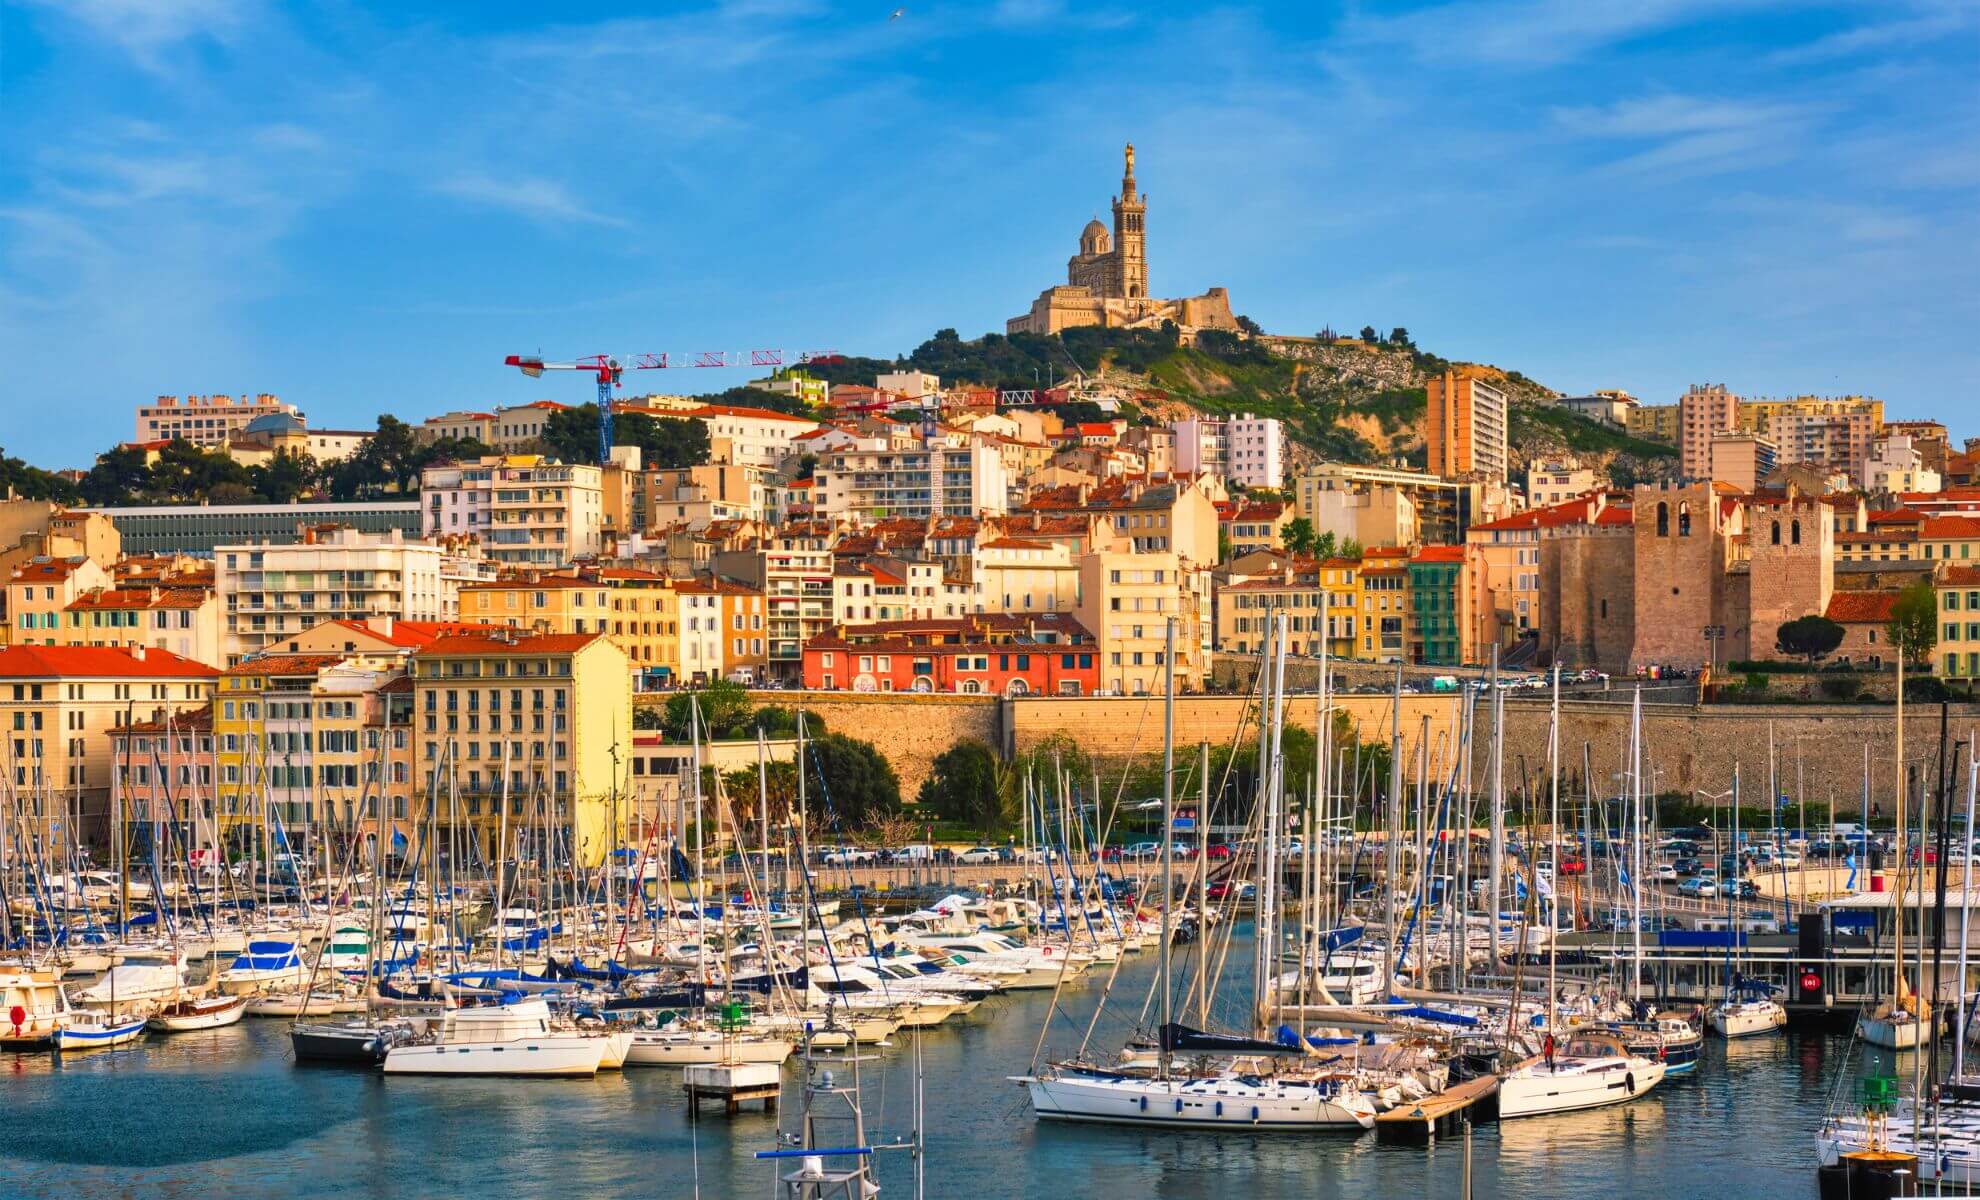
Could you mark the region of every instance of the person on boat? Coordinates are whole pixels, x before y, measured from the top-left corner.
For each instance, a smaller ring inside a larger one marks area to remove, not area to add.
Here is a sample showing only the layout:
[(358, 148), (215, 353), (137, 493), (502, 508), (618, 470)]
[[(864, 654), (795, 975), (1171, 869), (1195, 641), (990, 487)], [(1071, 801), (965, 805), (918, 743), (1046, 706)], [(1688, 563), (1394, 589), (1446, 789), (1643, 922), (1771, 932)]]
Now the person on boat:
[(1556, 1040), (1553, 1033), (1549, 1031), (1545, 1035), (1543, 1042), (1543, 1054), (1546, 1065), (1551, 1072), (1555, 1067)]

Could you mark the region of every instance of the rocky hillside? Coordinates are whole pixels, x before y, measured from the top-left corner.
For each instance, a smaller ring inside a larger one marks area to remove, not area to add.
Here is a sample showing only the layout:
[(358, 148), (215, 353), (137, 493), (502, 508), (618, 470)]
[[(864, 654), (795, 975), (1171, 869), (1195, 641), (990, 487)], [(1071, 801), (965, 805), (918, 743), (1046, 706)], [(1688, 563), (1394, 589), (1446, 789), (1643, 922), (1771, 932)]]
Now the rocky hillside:
[(1514, 402), (1510, 432), (1516, 469), (1533, 459), (1572, 454), (1621, 482), (1662, 477), (1675, 469), (1675, 451), (1552, 405), (1559, 394), (1518, 372), (1486, 365), (1449, 362), (1407, 342), (1300, 338), (1208, 332), (1187, 343), (1172, 330), (1072, 329), (1056, 337), (991, 335), (965, 342), (952, 330), (942, 330), (912, 353), (894, 361), (853, 357), (812, 368), (834, 382), (871, 383), (877, 372), (908, 367), (934, 372), (949, 382), (1022, 389), (1055, 379), (1076, 399), (1116, 399), (1132, 414), (1168, 421), (1193, 413), (1275, 415), (1286, 422), (1296, 444), (1295, 462), (1402, 463), (1421, 468), (1425, 460), (1422, 433), (1428, 379), (1451, 366), (1479, 366), (1495, 375)]

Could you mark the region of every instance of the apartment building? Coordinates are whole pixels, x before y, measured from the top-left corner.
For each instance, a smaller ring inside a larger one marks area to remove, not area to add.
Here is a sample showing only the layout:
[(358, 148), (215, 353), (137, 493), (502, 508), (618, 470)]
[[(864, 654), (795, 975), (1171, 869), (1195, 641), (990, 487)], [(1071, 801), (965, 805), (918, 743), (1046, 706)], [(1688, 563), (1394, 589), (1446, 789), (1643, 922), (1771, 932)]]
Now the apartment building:
[(420, 440), (429, 442), (447, 439), (478, 442), (492, 447), (494, 441), (493, 428), (497, 419), (495, 413), (457, 410), (425, 419), (415, 431)]
[(1711, 459), (1713, 439), (1721, 433), (1736, 433), (1741, 431), (1741, 398), (1722, 384), (1712, 385), (1693, 385), (1678, 399), (1679, 433), (1678, 443), (1681, 473), (1687, 479), (1708, 481), (1711, 477)]
[(826, 516), (909, 517), (999, 515), (1007, 510), (1012, 477), (995, 445), (970, 435), (939, 434), (904, 446), (882, 443), (891, 439), (863, 439), (859, 445), (822, 454), (815, 470), (814, 510)]
[(385, 535), (337, 528), (307, 531), (304, 541), (290, 545), (228, 545), (216, 549), (215, 583), (222, 619), (221, 648), (229, 665), (327, 621), (384, 617), (420, 621), (451, 621), (458, 618), (460, 586), (492, 577), (493, 569), (484, 560), (434, 543), (409, 540), (396, 531)]
[(272, 415), (300, 416), (297, 406), (282, 402), (273, 394), (232, 396), (223, 394), (189, 396), (158, 396), (153, 403), (137, 406), (132, 442), (145, 443), (182, 439), (202, 447), (217, 448), (224, 446), (229, 436), (242, 431), (257, 418)]
[(1526, 503), (1531, 508), (1548, 507), (1574, 499), (1595, 489), (1597, 485), (1595, 473), (1571, 457), (1562, 460), (1536, 461), (1529, 464), (1526, 479)]
[(766, 635), (766, 669), (779, 678), (794, 679), (801, 675), (803, 645), (833, 625), (835, 531), (828, 522), (792, 523), (762, 539), (755, 548), (719, 551), (712, 556), (714, 576), (757, 590), (764, 596)]
[(1674, 446), (1680, 442), (1682, 422), (1678, 404), (1656, 405), (1638, 405), (1630, 408), (1626, 415), (1626, 427), (1630, 436)]
[(579, 558), (596, 556), (603, 549), (604, 505), (601, 471), (597, 466), (563, 464), (555, 459), (530, 455), (488, 456), (470, 464), (437, 464), (422, 471), (421, 500), (421, 531), (428, 536), (472, 536), (478, 539), (487, 558), (496, 563), (521, 567), (552, 568)]
[(142, 586), (99, 588), (83, 593), (64, 608), (58, 644), (85, 646), (144, 646), (169, 650), (180, 657), (218, 667), (226, 661), (221, 634), (221, 605), (217, 591), (211, 588)]
[(1100, 690), (1098, 656), (1093, 639), (1075, 620), (1063, 614), (988, 614), (951, 619), (890, 623), (828, 633), (812, 640), (805, 648), (803, 680), (807, 689), (1005, 695), (1090, 695)]
[(1469, 638), (1479, 649), (1495, 643), (1508, 649), (1515, 640), (1537, 630), (1540, 622), (1541, 526), (1550, 518), (1547, 509), (1536, 509), (1491, 522), (1476, 524), (1467, 533), (1472, 591), (1476, 599), (1475, 616), (1477, 623)]
[(1428, 382), (1425, 430), (1429, 473), (1446, 478), (1476, 477), (1504, 480), (1510, 467), (1509, 399), (1496, 384), (1475, 371), (1448, 370)]
[(1711, 437), (1709, 477), (1714, 482), (1727, 484), (1743, 493), (1755, 492), (1780, 463), (1775, 443), (1761, 435), (1743, 431), (1720, 431)]
[(1880, 402), (1801, 402), (1772, 416), (1769, 439), (1775, 443), (1781, 463), (1832, 467), (1860, 485), (1865, 479), (1865, 469), (1881, 427), (1881, 418), (1869, 407)]
[(970, 608), (975, 613), (994, 612), (1014, 613), (1073, 612), (1078, 605), (1080, 576), (1078, 561), (1071, 547), (1065, 543), (1030, 539), (1020, 536), (1005, 536), (978, 543), (970, 559)]
[[(1074, 613), (1080, 625), (1092, 634), (1098, 655), (1098, 686), (1103, 693), (1139, 695), (1164, 693), (1167, 674), (1174, 674), (1176, 691), (1200, 690), (1207, 668), (1206, 644), (1214, 638), (1214, 625), (1206, 621), (1210, 608), (1207, 583), (1188, 577), (1174, 552), (1120, 553), (1094, 553), (1081, 558), (1080, 602)], [(1171, 617), (1177, 620), (1174, 663), (1166, 659), (1166, 624)]]
[(1360, 657), (1385, 662), (1402, 662), (1408, 651), (1408, 549), (1395, 547), (1367, 549), (1356, 573), (1357, 593), (1361, 632)]
[[(602, 634), (532, 634), (506, 630), (441, 637), (416, 652), (413, 659), (414, 803), (431, 802), (443, 826), (457, 819), (474, 829), (484, 846), (499, 844), (505, 796), (510, 829), (523, 822), (546, 823), (571, 840), (574, 861), (592, 867), (623, 842), (623, 828), (613, 829), (611, 817), (622, 780), (621, 762), (632, 754), (632, 675), (627, 657)], [(429, 794), (436, 767), (442, 793)], [(617, 806), (623, 827), (625, 806)]]
[(1928, 465), (1926, 454), (1920, 450), (1911, 435), (1904, 433), (1890, 433), (1875, 441), (1872, 453), (1865, 461), (1862, 476), (1863, 485), (1867, 491), (1899, 494), (1908, 493), (1935, 493), (1941, 490), (1943, 481), (1940, 472)]
[(1470, 576), (1466, 569), (1466, 547), (1440, 545), (1422, 547), (1409, 557), (1407, 590), (1410, 620), (1408, 626), (1409, 653), (1411, 662), (1428, 665), (1454, 666), (1477, 661), (1474, 633), (1476, 628)]
[(797, 453), (795, 439), (820, 427), (816, 421), (770, 410), (728, 405), (704, 405), (679, 415), (700, 421), (706, 426), (711, 447), (710, 462), (722, 464), (775, 469)]
[(67, 644), (63, 632), (67, 609), (79, 596), (107, 587), (111, 578), (105, 567), (86, 557), (33, 558), (10, 571), (5, 592), (7, 642), (18, 645), (57, 646)]
[(527, 573), (463, 586), (460, 598), (462, 619), (542, 634), (608, 635), (647, 685), (663, 685), (683, 677), (683, 617), (678, 589), (685, 584), (658, 573), (635, 568), (588, 568), (580, 572)]
[(1208, 473), (1250, 487), (1277, 489), (1283, 485), (1286, 456), (1286, 444), (1282, 421), (1247, 413), (1227, 418), (1194, 416), (1171, 423), (1174, 440), (1173, 459), (1176, 471), (1186, 474)]
[[(9, 842), (18, 847), (23, 837), (56, 854), (104, 846), (108, 837), (113, 768), (110, 730), (135, 712), (205, 704), (212, 693), (217, 669), (161, 650), (146, 648), (11, 645), (0, 649), (0, 727), (6, 734), (4, 769), (12, 780), (19, 823)], [(79, 841), (64, 816), (67, 811), (79, 812)]]
[(528, 454), (538, 452), (545, 425), (554, 414), (568, 410), (570, 406), (553, 401), (543, 400), (520, 405), (496, 408), (487, 427), (487, 434), (482, 440), (493, 449), (510, 454)]

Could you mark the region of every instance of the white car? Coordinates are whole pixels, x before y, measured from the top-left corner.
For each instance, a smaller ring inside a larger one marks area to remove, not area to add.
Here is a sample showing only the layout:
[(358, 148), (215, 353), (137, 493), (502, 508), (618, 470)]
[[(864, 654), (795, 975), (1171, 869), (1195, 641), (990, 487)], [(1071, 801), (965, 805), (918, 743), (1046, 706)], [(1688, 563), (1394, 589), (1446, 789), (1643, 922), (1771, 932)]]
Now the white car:
[(1662, 882), (1672, 882), (1677, 881), (1679, 877), (1673, 864), (1667, 862), (1659, 864), (1653, 868), (1652, 875), (1655, 880)]
[(849, 866), (871, 862), (874, 856), (872, 852), (853, 847), (838, 847), (825, 853), (820, 861), (826, 866)]
[(999, 857), (998, 852), (993, 848), (982, 846), (977, 846), (956, 854), (955, 861), (964, 865), (985, 865), (997, 862)]

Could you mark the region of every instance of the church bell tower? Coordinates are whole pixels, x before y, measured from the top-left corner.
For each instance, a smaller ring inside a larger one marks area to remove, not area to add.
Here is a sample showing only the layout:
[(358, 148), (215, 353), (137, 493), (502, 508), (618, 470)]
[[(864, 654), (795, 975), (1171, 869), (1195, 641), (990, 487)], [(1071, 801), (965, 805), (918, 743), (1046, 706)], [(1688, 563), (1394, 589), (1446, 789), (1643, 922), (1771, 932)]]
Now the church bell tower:
[(1113, 201), (1113, 242), (1118, 264), (1117, 294), (1126, 298), (1139, 299), (1149, 296), (1144, 241), (1145, 203), (1137, 191), (1134, 175), (1134, 148), (1129, 142), (1125, 148), (1125, 166), (1121, 192)]

